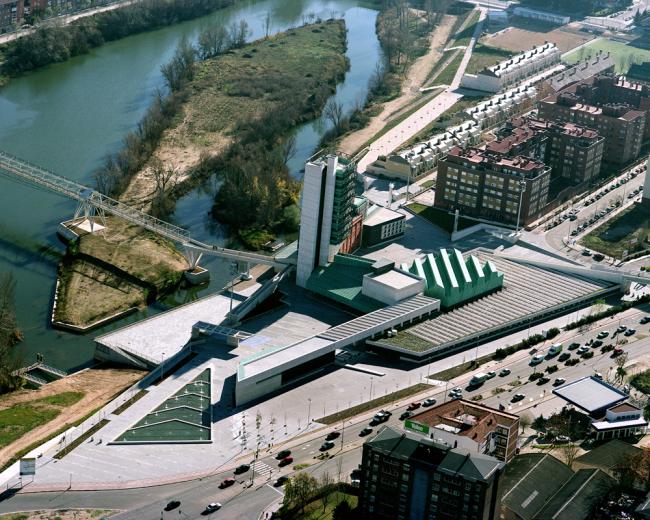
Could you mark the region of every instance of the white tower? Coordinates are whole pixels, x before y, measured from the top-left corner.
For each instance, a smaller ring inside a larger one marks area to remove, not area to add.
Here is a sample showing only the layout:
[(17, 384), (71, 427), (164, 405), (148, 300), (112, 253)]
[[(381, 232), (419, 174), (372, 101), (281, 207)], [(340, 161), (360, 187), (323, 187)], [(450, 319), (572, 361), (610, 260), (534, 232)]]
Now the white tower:
[(334, 192), (338, 160), (336, 156), (331, 155), (326, 158), (326, 162), (322, 160), (306, 163), (302, 194), (301, 220), (298, 247), (298, 260), (296, 272), (296, 282), (298, 286), (305, 287), (308, 279), (316, 266), (327, 265), (329, 258)]

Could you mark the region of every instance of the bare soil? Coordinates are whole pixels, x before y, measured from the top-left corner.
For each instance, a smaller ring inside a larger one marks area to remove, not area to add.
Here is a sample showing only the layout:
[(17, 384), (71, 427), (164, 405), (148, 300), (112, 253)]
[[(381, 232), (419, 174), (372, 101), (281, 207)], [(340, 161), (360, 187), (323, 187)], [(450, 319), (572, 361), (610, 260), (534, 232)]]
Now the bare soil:
[[(147, 287), (154, 286), (162, 293), (178, 284), (184, 270), (189, 267), (185, 259), (170, 242), (148, 231), (117, 218), (108, 217), (106, 229), (98, 234), (86, 234), (79, 239), (79, 252), (101, 262), (95, 262), (84, 257), (78, 257), (63, 265), (59, 278), (58, 301), (54, 317), (56, 321), (76, 326), (85, 327), (132, 308), (147, 305)], [(102, 262), (131, 275), (135, 280), (129, 279), (118, 271), (104, 267)]]
[(529, 50), (534, 46), (538, 46), (548, 42), (555, 43), (563, 53), (575, 48), (584, 43), (593, 39), (593, 35), (577, 32), (568, 27), (562, 27), (544, 31), (534, 30), (535, 27), (528, 28), (524, 27), (510, 27), (492, 35), (488, 35), (481, 39), (481, 43), (491, 46), (501, 48), (515, 52)]
[(14, 442), (0, 449), (0, 467), (4, 466), (15, 454), (28, 447), (47, 438), (53, 433), (65, 427), (74, 423), (112, 400), (117, 394), (131, 386), (140, 379), (146, 375), (145, 371), (123, 368), (96, 368), (83, 371), (46, 385), (37, 390), (23, 390), (3, 395), (0, 401), (0, 411), (22, 403), (28, 403), (34, 400), (67, 392), (81, 392), (85, 394), (79, 401), (63, 410), (58, 416), (48, 423), (34, 429)]
[(430, 72), (443, 55), (442, 49), (450, 37), (450, 33), (456, 17), (449, 15), (445, 15), (430, 37), (429, 51), (419, 58), (410, 66), (402, 83), (402, 88), (400, 96), (384, 104), (380, 113), (372, 118), (364, 128), (345, 137), (340, 144), (339, 148), (349, 154), (353, 154), (374, 136), (381, 131), (394, 115), (399, 113), (410, 104), (419, 100), (422, 96), (419, 91), (426, 81)]

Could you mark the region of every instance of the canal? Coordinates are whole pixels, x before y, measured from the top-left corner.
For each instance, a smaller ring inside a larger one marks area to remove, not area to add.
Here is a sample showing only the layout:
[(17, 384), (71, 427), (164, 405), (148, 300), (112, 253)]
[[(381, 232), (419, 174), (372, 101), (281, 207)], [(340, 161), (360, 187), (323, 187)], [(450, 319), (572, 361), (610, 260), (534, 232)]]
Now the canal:
[[(123, 39), (103, 46), (86, 55), (48, 67), (14, 80), (0, 91), (0, 149), (52, 170), (59, 174), (88, 185), (93, 185), (92, 173), (105, 155), (118, 149), (123, 136), (134, 128), (148, 107), (154, 91), (163, 85), (159, 67), (169, 60), (182, 36), (195, 39), (201, 28), (210, 23), (230, 24), (244, 18), (250, 26), (253, 40), (263, 36), (263, 22), (267, 13), (271, 13), (273, 33), (300, 24), (312, 13), (323, 18), (343, 14), (347, 25), (350, 68), (335, 95), (348, 111), (366, 96), (368, 81), (382, 57), (375, 31), (376, 12), (350, 0), (268, 0), (244, 2), (200, 19)], [(182, 290), (141, 312), (85, 336), (71, 334), (50, 328), (49, 320), (58, 259), (65, 249), (55, 236), (57, 224), (71, 216), (75, 208), (74, 202), (0, 177), (0, 272), (11, 272), (16, 282), (16, 306), (19, 325), (26, 339), (17, 348), (24, 364), (32, 363), (37, 353), (42, 353), (49, 364), (69, 370), (82, 366), (91, 360), (94, 348), (92, 337), (218, 290), (228, 281), (229, 264), (216, 258), (201, 262), (212, 271), (211, 285), (197, 289)], [(225, 244), (227, 233), (209, 217), (213, 191), (211, 182), (179, 201), (173, 220), (191, 231), (196, 238), (216, 244)], [(321, 119), (302, 125), (296, 132), (296, 153), (291, 162), (292, 174), (299, 178), (305, 160), (314, 153), (328, 123)]]

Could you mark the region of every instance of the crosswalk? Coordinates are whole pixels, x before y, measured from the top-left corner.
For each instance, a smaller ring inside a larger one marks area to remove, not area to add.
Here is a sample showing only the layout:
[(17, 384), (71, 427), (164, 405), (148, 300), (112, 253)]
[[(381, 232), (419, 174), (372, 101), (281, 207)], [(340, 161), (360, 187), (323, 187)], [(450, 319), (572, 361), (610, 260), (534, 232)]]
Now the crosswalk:
[(261, 461), (255, 461), (251, 466), (251, 470), (254, 470), (256, 476), (263, 476), (267, 475), (271, 473), (272, 469), (269, 465)]

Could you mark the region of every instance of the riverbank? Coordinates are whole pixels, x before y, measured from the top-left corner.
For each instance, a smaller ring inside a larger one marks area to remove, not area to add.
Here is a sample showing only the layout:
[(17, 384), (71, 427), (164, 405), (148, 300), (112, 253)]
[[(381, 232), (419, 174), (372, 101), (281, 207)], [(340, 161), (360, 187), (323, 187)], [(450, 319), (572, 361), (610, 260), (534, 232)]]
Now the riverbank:
[(199, 182), (217, 172), (221, 183), (213, 215), (228, 226), (247, 248), (258, 249), (260, 241), (267, 242), (278, 230), (294, 231), (297, 226), (299, 185), (290, 176), (286, 163), (294, 152), (289, 134), (298, 124), (316, 118), (348, 68), (346, 56), (346, 29), (344, 20), (329, 20), (304, 26), (253, 42), (196, 64), (193, 78), (181, 89), (182, 104), (144, 167), (134, 175), (120, 199), (128, 204), (148, 208), (155, 190), (158, 165), (163, 164), (170, 177), (165, 195), (173, 200), (190, 190)]
[[(422, 41), (414, 50), (410, 66), (400, 71), (399, 57), (390, 61), (384, 75), (375, 77), (374, 96), (372, 90), (369, 100), (363, 110), (362, 117), (367, 121), (362, 128), (347, 133), (338, 138), (338, 149), (355, 156), (371, 143), (438, 95), (443, 89), (434, 89), (425, 93), (419, 89), (432, 84), (431, 79), (441, 71), (441, 62), (446, 60), (445, 49), (453, 39), (471, 23), (471, 13), (475, 12), (472, 5), (459, 4), (452, 10), (438, 13), (413, 10), (411, 32)], [(394, 31), (390, 31), (392, 21), (389, 10), (382, 13), (378, 18), (378, 34), (384, 48), (396, 45), (390, 40)], [(426, 25), (429, 30), (423, 33), (422, 27)], [(396, 90), (395, 84), (400, 85)]]
[(54, 20), (47, 24), (43, 23), (34, 30), (20, 38), (8, 42), (0, 47), (0, 86), (6, 85), (11, 78), (53, 63), (63, 62), (75, 56), (86, 54), (107, 42), (118, 40), (132, 35), (200, 17), (235, 4), (239, 0), (168, 0), (164, 2), (130, 2), (112, 9), (105, 9), (89, 16), (76, 18), (71, 22), (63, 22)]
[(115, 217), (107, 217), (107, 228), (98, 233), (81, 235), (77, 244), (71, 244), (59, 267), (56, 292), (52, 315), (52, 322), (54, 326), (80, 332), (91, 329), (112, 319), (126, 315), (136, 309), (143, 308), (165, 294), (177, 288), (188, 265), (185, 259), (170, 242), (150, 232)]

